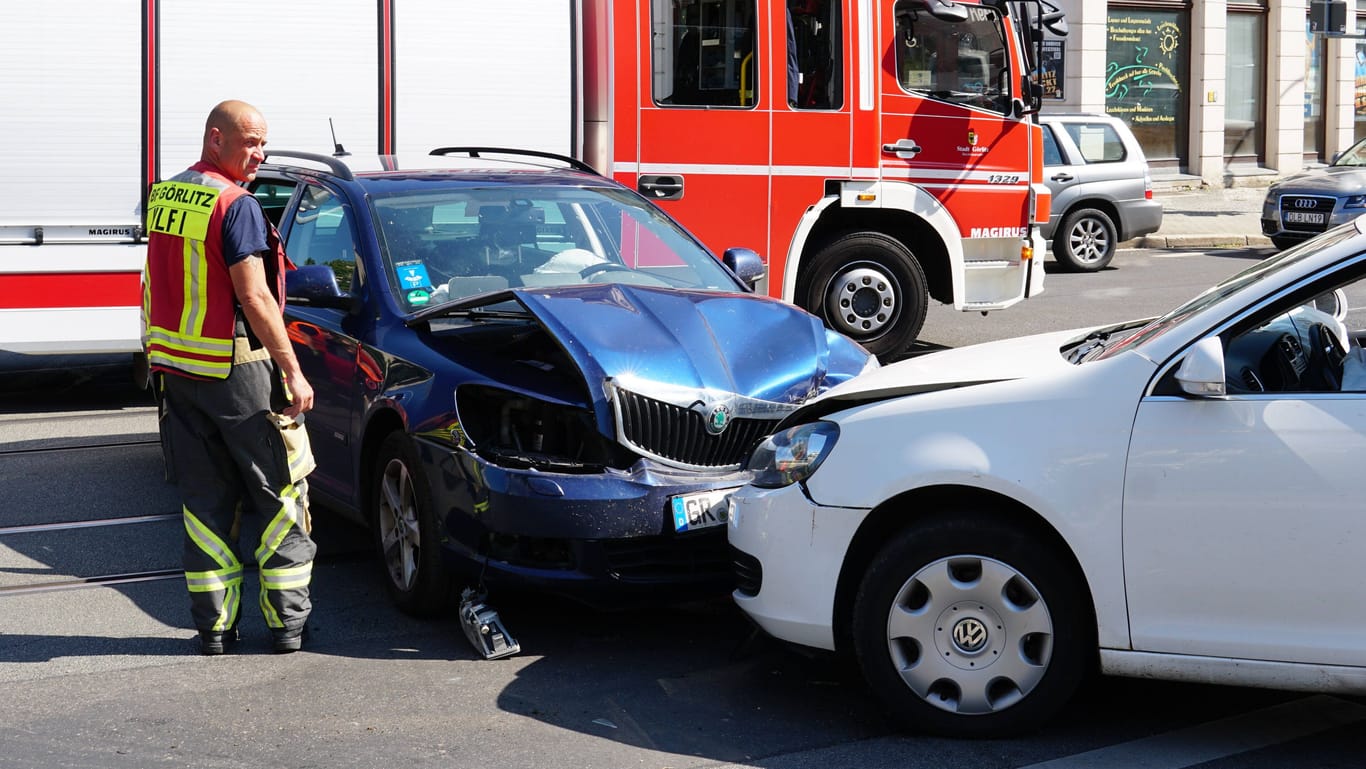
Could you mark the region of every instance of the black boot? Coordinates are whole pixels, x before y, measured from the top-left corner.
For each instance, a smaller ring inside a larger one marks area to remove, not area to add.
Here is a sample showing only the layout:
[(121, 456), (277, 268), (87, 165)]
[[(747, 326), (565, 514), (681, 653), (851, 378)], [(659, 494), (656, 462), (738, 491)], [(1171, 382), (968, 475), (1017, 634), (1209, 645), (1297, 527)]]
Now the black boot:
[(306, 626), (302, 625), (296, 628), (272, 629), (274, 652), (278, 654), (289, 653), (300, 650), (306, 633)]
[(200, 631), (199, 635), (200, 653), (207, 656), (214, 656), (223, 654), (238, 641), (239, 635), (235, 626), (226, 631)]

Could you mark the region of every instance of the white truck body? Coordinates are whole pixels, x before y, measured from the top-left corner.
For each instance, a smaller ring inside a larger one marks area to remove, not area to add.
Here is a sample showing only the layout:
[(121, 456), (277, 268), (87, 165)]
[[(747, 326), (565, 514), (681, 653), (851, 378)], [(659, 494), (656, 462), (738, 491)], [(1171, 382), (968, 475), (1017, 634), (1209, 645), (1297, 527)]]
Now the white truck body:
[(198, 159), (205, 117), (215, 103), (232, 97), (254, 103), (268, 119), (270, 148), (332, 152), (333, 136), (351, 152), (422, 152), (448, 145), (522, 146), (569, 154), (577, 150), (574, 5), (560, 0), (520, 0), (516, 4), (429, 0), (242, 0), (223, 6), (180, 0), (68, 0), (58, 3), (0, 3), (0, 29), (6, 30), (6, 46), (0, 46), (0, 91), (7, 101), (0, 122), (0, 351), (35, 354), (140, 352), (140, 321), (136, 298), (145, 251), (140, 242), (143, 196), (151, 182), (174, 175)]

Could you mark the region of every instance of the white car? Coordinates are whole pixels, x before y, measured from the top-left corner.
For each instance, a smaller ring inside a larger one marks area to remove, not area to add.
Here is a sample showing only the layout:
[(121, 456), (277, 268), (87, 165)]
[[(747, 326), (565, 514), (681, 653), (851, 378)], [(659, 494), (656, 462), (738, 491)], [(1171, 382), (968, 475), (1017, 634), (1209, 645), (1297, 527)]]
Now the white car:
[(728, 501), (728, 533), (737, 567), (736, 602), (769, 634), (789, 642), (854, 655), (872, 690), (912, 729), (954, 736), (999, 736), (1035, 729), (1065, 704), (1086, 672), (1324, 692), (1366, 694), (1366, 436), (1365, 327), (1348, 305), (1366, 309), (1366, 220), (1358, 220), (1253, 266), (1161, 317), (1088, 330), (1058, 332), (929, 354), (859, 376), (804, 406), (758, 447), (747, 466), (757, 475)]

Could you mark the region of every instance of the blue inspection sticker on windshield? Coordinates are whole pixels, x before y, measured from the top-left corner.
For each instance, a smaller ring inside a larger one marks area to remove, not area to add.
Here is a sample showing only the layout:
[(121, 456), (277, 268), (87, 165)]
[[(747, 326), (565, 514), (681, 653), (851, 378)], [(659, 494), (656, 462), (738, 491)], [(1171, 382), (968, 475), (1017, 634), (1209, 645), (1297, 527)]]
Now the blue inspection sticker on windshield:
[(409, 261), (407, 262), (398, 262), (394, 264), (395, 273), (401, 289), (406, 292), (416, 289), (431, 289), (432, 285), (425, 264), (419, 261)]

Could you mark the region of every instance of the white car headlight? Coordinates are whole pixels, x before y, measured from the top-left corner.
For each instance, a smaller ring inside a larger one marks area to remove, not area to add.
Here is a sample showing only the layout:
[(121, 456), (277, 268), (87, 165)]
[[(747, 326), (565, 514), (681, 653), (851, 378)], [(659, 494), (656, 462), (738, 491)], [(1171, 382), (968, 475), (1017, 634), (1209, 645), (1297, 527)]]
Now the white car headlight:
[(822, 421), (800, 425), (768, 437), (762, 441), (753, 453), (746, 467), (755, 474), (750, 484), (764, 488), (778, 488), (804, 481), (812, 475), (833, 449), (839, 434), (839, 429), (836, 424)]

